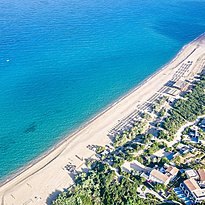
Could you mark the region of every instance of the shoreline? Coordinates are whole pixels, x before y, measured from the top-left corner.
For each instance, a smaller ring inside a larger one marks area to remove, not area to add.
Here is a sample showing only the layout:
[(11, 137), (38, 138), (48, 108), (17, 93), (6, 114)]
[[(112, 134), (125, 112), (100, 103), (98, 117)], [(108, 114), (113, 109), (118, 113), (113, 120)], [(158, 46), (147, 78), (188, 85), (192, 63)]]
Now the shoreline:
[[(90, 118), (80, 125), (79, 125), (77, 129), (75, 129), (68, 134), (62, 135), (62, 139), (57, 142), (46, 151), (36, 157), (21, 168), (8, 175), (5, 179), (0, 180), (0, 187), (1, 187), (10, 181), (24, 172), (43, 159), (56, 149), (63, 145), (65, 143), (79, 132), (81, 131), (87, 126), (102, 115), (109, 110), (114, 106), (131, 94), (141, 87), (151, 79), (163, 70), (179, 56), (185, 47), (189, 45), (190, 43), (182, 47), (180, 51), (175, 54), (173, 58), (165, 64), (163, 65), (159, 68), (153, 73), (147, 76), (144, 80), (140, 82), (120, 97), (109, 104), (104, 108), (103, 108), (97, 113), (90, 117)], [(196, 40), (199, 38), (197, 36)], [(194, 39), (191, 43), (195, 41)]]
[[(175, 63), (175, 61), (179, 60), (185, 51), (194, 44), (196, 50), (200, 44), (201, 38), (204, 39), (205, 34), (203, 33), (192, 41), (181, 48), (177, 54), (167, 63), (158, 69), (152, 74), (148, 76), (142, 81), (129, 91), (120, 97), (116, 100), (112, 102), (106, 107), (104, 108), (95, 115), (91, 117), (88, 121), (82, 124), (78, 129), (74, 130), (71, 134), (67, 135), (53, 146), (47, 151), (41, 154), (40, 156), (33, 160), (13, 174), (4, 179), (0, 183), (0, 193), (2, 188), (10, 183), (12, 188), (13, 188), (27, 179), (37, 173), (50, 164), (62, 154), (73, 141), (77, 141), (80, 134), (88, 128), (92, 123), (96, 121), (104, 115), (116, 107), (123, 106), (119, 104), (122, 104), (128, 98), (137, 93), (136, 92), (144, 87), (148, 86), (149, 82), (152, 83), (151, 81), (156, 77), (163, 77), (158, 75), (162, 74), (165, 70), (169, 68), (170, 74), (179, 65), (189, 57), (192, 53), (194, 49), (186, 56), (174, 66), (170, 66)], [(18, 180), (22, 175), (26, 175), (26, 172), (30, 172), (28, 171), (32, 172), (27, 174), (23, 179)], [(9, 187), (4, 190), (5, 194), (9, 189)], [(168, 79), (171, 76), (167, 76)], [(150, 89), (152, 93), (152, 88), (150, 88)], [(163, 82), (159, 82), (159, 84), (161, 83)], [(166, 74), (169, 75), (169, 73)], [(33, 167), (33, 172), (32, 170)]]
[(14, 171), (15, 172), (2, 180), (0, 180), (0, 187), (7, 183), (28, 169), (32, 167), (32, 166), (40, 161), (47, 156), (53, 151), (58, 148), (63, 144), (67, 142), (70, 139), (76, 134), (82, 130), (91, 123), (99, 117), (110, 109), (128, 96), (134, 92), (142, 86), (159, 73), (163, 70), (170, 64), (176, 60), (177, 58), (186, 47), (190, 44), (196, 41), (205, 35), (205, 33), (204, 33), (197, 37), (192, 41), (189, 43), (185, 45), (166, 63), (159, 68), (153, 73), (147, 76), (144, 80), (139, 83), (133, 88), (131, 89), (126, 93), (121, 96), (120, 97), (109, 104), (104, 108), (103, 108), (96, 114), (92, 116), (85, 122), (76, 129), (69, 134), (64, 136), (60, 141), (56, 143), (48, 150), (41, 154), (37, 157), (18, 170)]

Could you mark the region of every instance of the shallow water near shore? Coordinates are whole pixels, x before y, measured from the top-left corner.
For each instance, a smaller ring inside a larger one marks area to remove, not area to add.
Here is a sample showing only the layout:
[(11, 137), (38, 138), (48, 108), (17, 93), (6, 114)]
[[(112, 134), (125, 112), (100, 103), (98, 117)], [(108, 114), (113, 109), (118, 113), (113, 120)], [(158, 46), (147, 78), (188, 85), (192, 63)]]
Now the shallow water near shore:
[(181, 0), (174, 0), (170, 2), (146, 0), (99, 1), (93, 0), (78, 1), (55, 0), (49, 1), (45, 0), (28, 2), (21, 0), (2, 0), (0, 10), (0, 137), (0, 179), (4, 178), (50, 148), (68, 133), (77, 128), (109, 104), (127, 92), (168, 61), (177, 53), (182, 46), (192, 40), (205, 31), (205, 2), (201, 1)]

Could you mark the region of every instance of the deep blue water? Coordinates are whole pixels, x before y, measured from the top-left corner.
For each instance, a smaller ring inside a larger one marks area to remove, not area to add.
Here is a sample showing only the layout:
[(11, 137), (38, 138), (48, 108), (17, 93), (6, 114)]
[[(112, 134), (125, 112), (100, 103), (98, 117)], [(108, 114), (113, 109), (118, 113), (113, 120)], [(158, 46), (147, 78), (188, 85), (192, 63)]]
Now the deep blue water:
[(0, 178), (4, 177), (21, 167), (39, 155), (80, 125), (116, 99), (124, 94), (135, 86), (146, 77), (151, 74), (173, 57), (182, 46), (205, 31), (205, 1), (177, 0), (167, 1), (161, 0), (45, 0), (0, 0)]

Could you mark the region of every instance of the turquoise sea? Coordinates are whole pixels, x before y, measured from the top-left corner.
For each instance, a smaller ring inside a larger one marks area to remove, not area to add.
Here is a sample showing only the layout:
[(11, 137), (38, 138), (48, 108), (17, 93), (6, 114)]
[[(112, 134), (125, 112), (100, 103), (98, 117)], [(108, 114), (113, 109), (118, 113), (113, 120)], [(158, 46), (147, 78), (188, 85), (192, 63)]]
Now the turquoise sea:
[(102, 0), (0, 0), (0, 178), (2, 179), (14, 172), (47, 150), (65, 136), (65, 134), (71, 132), (115, 100), (127, 92), (173, 57), (181, 47), (205, 31), (205, 0)]

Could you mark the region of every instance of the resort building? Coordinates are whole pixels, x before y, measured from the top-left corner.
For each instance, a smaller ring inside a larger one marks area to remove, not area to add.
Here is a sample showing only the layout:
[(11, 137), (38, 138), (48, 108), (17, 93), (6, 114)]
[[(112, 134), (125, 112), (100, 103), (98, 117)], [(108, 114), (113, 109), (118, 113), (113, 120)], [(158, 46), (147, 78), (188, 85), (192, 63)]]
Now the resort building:
[(190, 198), (190, 200), (194, 201), (196, 203), (200, 203), (205, 200), (205, 189), (201, 189), (199, 185), (195, 179), (193, 178), (191, 178), (184, 181), (184, 182), (180, 184), (180, 187), (186, 195), (186, 196)]
[(165, 171), (165, 173), (163, 173), (156, 169), (154, 169), (150, 172), (149, 179), (150, 180), (154, 182), (159, 183), (166, 185), (175, 178), (179, 170), (175, 167), (173, 166), (169, 166)]
[(169, 177), (171, 182), (174, 178), (175, 178), (179, 171), (179, 169), (177, 169), (177, 168), (173, 166), (169, 166), (166, 170), (166, 173)]
[(192, 179), (190, 178), (197, 180), (199, 184), (200, 187), (205, 187), (205, 169), (200, 169), (196, 171), (197, 170), (188, 169), (184, 171), (186, 172), (185, 173), (188, 179)]
[(150, 180), (154, 182), (166, 185), (170, 182), (168, 181), (170, 181), (168, 176), (159, 171), (155, 169), (154, 169), (150, 172), (149, 179)]
[(172, 86), (180, 90), (181, 91), (187, 91), (189, 87), (189, 83), (184, 80), (180, 79), (181, 80), (176, 81), (174, 85)]
[(179, 149), (179, 153), (183, 155), (184, 154), (191, 153), (189, 152), (194, 153), (196, 150), (196, 148), (190, 145), (188, 146), (189, 145), (185, 145), (183, 146), (178, 146), (177, 148)]
[(186, 169), (185, 172), (186, 175), (188, 179), (193, 178), (194, 179), (198, 179), (198, 173), (194, 170), (190, 169)]
[(168, 95), (174, 96), (175, 97), (179, 95), (181, 91), (176, 88), (168, 88), (165, 93)]
[(199, 178), (198, 176), (199, 180), (199, 184), (201, 187), (205, 187), (205, 169), (199, 169), (198, 171), (197, 169), (198, 174)]
[(194, 191), (193, 190), (193, 195), (195, 199), (194, 201), (197, 203), (200, 203), (204, 201), (205, 199), (205, 189), (198, 189)]

